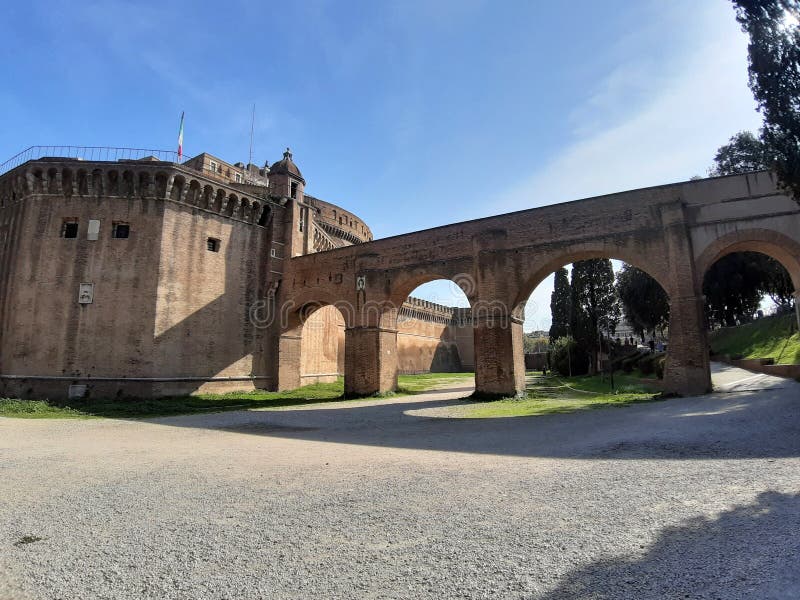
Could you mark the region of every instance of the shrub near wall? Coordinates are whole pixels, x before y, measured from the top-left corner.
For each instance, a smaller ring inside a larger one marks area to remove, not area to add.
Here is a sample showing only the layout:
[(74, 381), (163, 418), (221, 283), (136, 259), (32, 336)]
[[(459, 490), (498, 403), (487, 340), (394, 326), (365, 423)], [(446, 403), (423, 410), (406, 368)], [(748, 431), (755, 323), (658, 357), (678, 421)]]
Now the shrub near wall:
[(561, 376), (569, 376), (571, 370), (571, 375), (583, 375), (587, 373), (589, 369), (589, 358), (586, 352), (582, 351), (578, 345), (572, 338), (564, 337), (557, 339), (554, 344), (551, 357), (551, 365)]

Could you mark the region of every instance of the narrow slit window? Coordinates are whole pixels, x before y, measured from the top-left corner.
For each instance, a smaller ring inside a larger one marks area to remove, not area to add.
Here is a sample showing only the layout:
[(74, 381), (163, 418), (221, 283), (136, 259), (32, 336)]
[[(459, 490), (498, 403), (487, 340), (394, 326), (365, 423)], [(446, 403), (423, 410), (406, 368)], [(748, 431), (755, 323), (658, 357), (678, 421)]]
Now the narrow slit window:
[(125, 239), (129, 238), (130, 232), (130, 226), (128, 223), (118, 222), (114, 222), (112, 230), (112, 237), (118, 239)]
[(220, 240), (216, 238), (207, 238), (207, 250), (213, 252), (219, 252), (220, 246)]
[(291, 185), (291, 190), (290, 194), (292, 199), (296, 199), (297, 197), (298, 184), (296, 182), (292, 182)]
[(78, 219), (65, 219), (62, 224), (61, 233), (61, 238), (78, 238)]

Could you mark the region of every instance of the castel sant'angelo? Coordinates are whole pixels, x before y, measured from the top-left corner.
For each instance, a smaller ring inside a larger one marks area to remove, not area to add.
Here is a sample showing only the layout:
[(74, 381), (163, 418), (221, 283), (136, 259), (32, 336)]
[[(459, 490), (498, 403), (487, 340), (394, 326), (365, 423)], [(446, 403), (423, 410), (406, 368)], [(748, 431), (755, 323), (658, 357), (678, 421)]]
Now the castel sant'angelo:
[[(288, 259), (372, 241), (372, 231), (362, 219), (348, 210), (305, 193), (306, 181), (288, 149), (274, 165), (230, 164), (206, 152), (181, 163), (173, 157), (146, 155), (125, 158), (125, 152), (83, 149), (79, 155), (36, 147), (21, 156), (0, 175), (0, 396), (34, 397), (97, 396), (157, 396), (188, 393), (278, 388), (278, 353), (282, 322), (278, 299)], [(468, 311), (409, 298), (399, 310), (397, 356), (399, 372), (470, 370), (473, 366), (473, 343)], [(333, 380), (344, 372), (345, 321), (335, 306), (306, 307), (300, 343), (300, 372), (291, 380), (304, 384)]]

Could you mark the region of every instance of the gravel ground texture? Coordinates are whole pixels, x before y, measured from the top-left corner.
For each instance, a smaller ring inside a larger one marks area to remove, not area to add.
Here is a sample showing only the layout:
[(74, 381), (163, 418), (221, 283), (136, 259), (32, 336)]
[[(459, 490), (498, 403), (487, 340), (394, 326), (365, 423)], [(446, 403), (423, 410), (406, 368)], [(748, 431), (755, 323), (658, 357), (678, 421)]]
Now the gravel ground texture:
[(456, 405), (469, 389), (439, 391), (403, 398), (146, 420), (0, 420), (0, 599), (158, 598), (163, 599), (304, 598), (543, 598), (709, 598), (800, 598), (800, 383), (715, 365), (716, 395), (557, 415), (481, 420), (449, 418), (443, 408)]

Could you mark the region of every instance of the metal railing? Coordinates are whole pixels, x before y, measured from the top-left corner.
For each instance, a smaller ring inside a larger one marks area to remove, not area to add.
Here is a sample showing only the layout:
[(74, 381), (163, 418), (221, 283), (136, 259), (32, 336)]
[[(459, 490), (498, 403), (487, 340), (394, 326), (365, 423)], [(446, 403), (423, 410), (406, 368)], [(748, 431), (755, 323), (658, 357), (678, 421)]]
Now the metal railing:
[(46, 157), (75, 159), (89, 161), (108, 161), (115, 162), (121, 160), (138, 160), (152, 156), (161, 161), (177, 163), (183, 162), (178, 158), (178, 151), (172, 151), (153, 149), (108, 147), (76, 146), (31, 146), (4, 162), (0, 166), (0, 175), (28, 161)]

